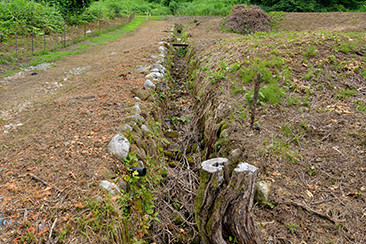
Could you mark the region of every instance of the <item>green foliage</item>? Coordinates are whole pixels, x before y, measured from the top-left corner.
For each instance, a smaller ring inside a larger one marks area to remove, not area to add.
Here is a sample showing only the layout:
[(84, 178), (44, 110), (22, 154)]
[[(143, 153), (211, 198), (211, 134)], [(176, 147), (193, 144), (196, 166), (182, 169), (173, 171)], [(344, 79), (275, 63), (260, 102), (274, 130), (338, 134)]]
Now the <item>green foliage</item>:
[(268, 83), (277, 83), (280, 77), (279, 78), (278, 74), (283, 73), (283, 78), (288, 79), (292, 72), (283, 64), (285, 63), (283, 59), (275, 56), (272, 56), (267, 59), (260, 59), (257, 57), (252, 61), (247, 60), (246, 63), (250, 64), (249, 65), (240, 69), (243, 82), (248, 83), (252, 81), (256, 78), (257, 73), (260, 72), (261, 74), (261, 81)]
[(274, 11), (297, 12), (324, 12), (337, 11), (356, 10), (360, 9), (364, 7), (364, 1), (360, 0), (334, 0), (330, 1), (318, 0), (311, 0), (307, 1), (297, 0), (252, 0), (251, 2), (258, 5), (262, 6), (265, 10), (270, 11)]
[(126, 0), (122, 1), (116, 0), (105, 0), (103, 1), (97, 1), (92, 3), (84, 13), (84, 18), (88, 20), (111, 18), (118, 17), (122, 15), (129, 14), (135, 12), (138, 14), (146, 15), (147, 12), (152, 15), (167, 15), (171, 14), (170, 8), (161, 4), (157, 2), (152, 2), (141, 0)]
[(212, 84), (216, 84), (219, 81), (225, 78), (226, 75), (229, 70), (228, 66), (227, 68), (226, 60), (220, 63), (220, 65), (219, 69), (215, 72), (210, 71), (210, 76), (211, 82)]
[(280, 137), (275, 136), (274, 138), (273, 136), (270, 142), (266, 142), (264, 143), (264, 147), (259, 151), (259, 155), (261, 156), (265, 156), (270, 157), (274, 156), (281, 160), (282, 159), (284, 159), (292, 163), (296, 163), (299, 161), (300, 153), (296, 150), (292, 149), (291, 144), (290, 146), (290, 141), (284, 139)]
[(37, 2), (42, 3), (46, 3), (56, 8), (60, 11), (61, 11), (64, 17), (66, 17), (70, 15), (71, 14), (79, 14), (83, 12), (90, 4), (90, 3), (94, 1), (95, 0), (34, 0)]
[(286, 98), (288, 106), (290, 106), (294, 105), (298, 107), (302, 105), (302, 103), (301, 99), (300, 99), (298, 94), (294, 95), (290, 95), (287, 99)]
[(291, 224), (287, 223), (286, 226), (291, 233), (292, 234), (294, 234), (296, 231), (298, 227), (299, 229), (299, 225), (295, 224)]
[(12, 34), (16, 31), (19, 33), (28, 33), (32, 31), (36, 31), (41, 29), (56, 30), (60, 30), (64, 24), (64, 20), (60, 12), (54, 8), (44, 4), (37, 3), (33, 1), (23, 0), (4, 0), (0, 2), (0, 32), (5, 35)]
[(354, 95), (355, 94), (357, 90), (355, 89), (351, 90), (342, 90), (338, 92), (337, 99), (342, 100), (344, 100), (349, 97)]
[[(277, 105), (281, 103), (285, 95), (285, 92), (283, 88), (282, 88), (277, 84), (268, 84), (259, 90), (257, 103), (262, 104), (264, 104), (264, 102), (269, 102), (270, 104)], [(248, 104), (251, 104), (253, 99), (254, 93), (255, 92), (251, 91), (246, 94), (246, 99)]]
[(315, 57), (317, 53), (317, 50), (315, 45), (311, 45), (313, 46), (309, 46), (303, 53), (304, 60), (306, 58)]
[[(356, 101), (355, 103), (355, 107), (357, 107), (361, 112), (365, 112), (366, 110), (366, 102), (360, 101)], [(0, 119), (0, 126), (1, 124), (1, 117)]]
[[(155, 187), (161, 183), (162, 179), (162, 168), (148, 157), (145, 165), (152, 170), (144, 177), (138, 177), (136, 171), (117, 177), (123, 179), (128, 186), (127, 192), (114, 196), (112, 196), (107, 192), (103, 200), (87, 199), (85, 204), (88, 213), (77, 219), (80, 233), (88, 237), (90, 235), (97, 236), (100, 238), (99, 243), (103, 240), (108, 240), (117, 243), (129, 243), (136, 235), (140, 234), (145, 235), (153, 221), (160, 221), (157, 217), (158, 213), (155, 210), (154, 199)], [(138, 160), (135, 154), (129, 154), (127, 158), (123, 161), (127, 168), (132, 166), (136, 166)]]

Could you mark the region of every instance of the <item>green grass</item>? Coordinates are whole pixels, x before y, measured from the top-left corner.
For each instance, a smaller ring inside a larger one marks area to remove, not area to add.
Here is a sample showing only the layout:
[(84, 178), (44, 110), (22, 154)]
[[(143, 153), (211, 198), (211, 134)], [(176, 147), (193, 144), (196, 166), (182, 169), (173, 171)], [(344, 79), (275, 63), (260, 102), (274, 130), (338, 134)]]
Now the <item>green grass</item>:
[(358, 90), (354, 89), (352, 90), (345, 90), (339, 91), (337, 95), (337, 99), (342, 100), (344, 100), (351, 96), (353, 96), (356, 92)]
[(33, 66), (46, 62), (53, 62), (63, 57), (71, 55), (78, 53), (78, 51), (73, 51), (61, 52), (61, 51), (59, 52), (46, 54), (39, 56), (35, 57), (32, 61), (28, 63), (29, 66)]
[[(30, 62), (22, 66), (34, 66), (46, 62), (54, 62), (59, 59), (63, 57), (77, 54), (86, 51), (92, 47), (96, 45), (105, 45), (107, 41), (113, 40), (121, 37), (121, 36), (131, 32), (135, 30), (142, 24), (146, 22), (146, 18), (142, 16), (135, 16), (135, 18), (129, 23), (117, 29), (112, 32), (103, 34), (101, 36), (95, 37), (88, 39), (91, 43), (83, 44), (77, 47), (75, 51), (57, 51), (52, 53), (46, 52), (47, 53), (42, 53), (34, 57)], [(5, 77), (15, 73), (20, 70), (9, 70), (1, 77)]]
[(366, 110), (366, 103), (362, 101), (356, 101), (354, 105), (356, 106), (354, 107), (357, 107), (361, 112), (365, 112)]
[(303, 53), (303, 55), (304, 59), (312, 57), (315, 57), (317, 53), (317, 49), (316, 46), (312, 45), (313, 46), (309, 46)]
[[(258, 97), (258, 103), (260, 104), (264, 104), (262, 103), (267, 102), (273, 105), (277, 105), (281, 104), (284, 98), (285, 94), (286, 94), (284, 89), (277, 84), (273, 83), (275, 84), (270, 84), (266, 85), (259, 90)], [(246, 99), (248, 104), (252, 103), (254, 91), (251, 91), (246, 94)]]
[(291, 224), (287, 223), (286, 226), (291, 233), (291, 234), (295, 234), (296, 231), (300, 226), (296, 224)]
[(294, 106), (299, 107), (303, 104), (302, 103), (301, 99), (300, 99), (298, 94), (294, 95), (290, 95), (287, 99), (286, 98), (288, 106), (291, 106), (296, 105)]
[[(273, 136), (270, 141), (268, 141), (264, 142), (264, 146), (263, 148), (259, 150), (259, 156), (271, 157), (275, 157), (280, 160), (284, 159), (285, 160), (291, 163), (297, 163), (301, 157), (301, 155), (299, 151), (295, 149), (292, 148), (289, 141), (277, 136)], [(289, 133), (291, 133), (291, 128), (290, 131)]]

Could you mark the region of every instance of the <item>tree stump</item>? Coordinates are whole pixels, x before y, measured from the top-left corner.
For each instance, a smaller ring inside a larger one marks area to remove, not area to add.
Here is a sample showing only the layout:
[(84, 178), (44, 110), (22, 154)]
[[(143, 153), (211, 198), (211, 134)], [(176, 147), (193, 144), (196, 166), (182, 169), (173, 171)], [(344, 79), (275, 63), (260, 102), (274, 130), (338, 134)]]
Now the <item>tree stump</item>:
[(206, 244), (216, 243), (223, 244), (228, 243), (230, 237), (237, 240), (238, 243), (248, 244), (260, 243), (258, 235), (251, 216), (255, 189), (255, 180), (257, 176), (258, 168), (247, 163), (240, 163), (230, 175), (228, 159), (224, 158), (215, 158), (203, 162), (201, 172), (200, 185), (197, 191), (195, 206), (195, 219), (201, 236)]

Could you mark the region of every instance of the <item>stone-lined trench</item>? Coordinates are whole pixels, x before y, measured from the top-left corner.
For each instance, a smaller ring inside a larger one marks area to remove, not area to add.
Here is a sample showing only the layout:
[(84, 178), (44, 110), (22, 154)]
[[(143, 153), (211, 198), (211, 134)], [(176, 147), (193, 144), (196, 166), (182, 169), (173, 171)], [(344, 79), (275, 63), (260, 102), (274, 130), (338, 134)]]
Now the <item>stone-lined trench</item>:
[[(136, 102), (130, 109), (131, 115), (125, 118), (125, 124), (118, 128), (131, 140), (131, 153), (135, 153), (140, 160), (135, 166), (143, 168), (147, 157), (156, 158), (165, 170), (162, 181), (163, 187), (156, 190), (155, 206), (160, 222), (154, 222), (150, 228), (151, 239), (158, 243), (201, 243), (201, 238), (198, 232), (195, 216), (195, 205), (197, 192), (200, 182), (201, 161), (219, 156), (229, 157), (231, 172), (236, 166), (241, 154), (240, 149), (231, 150), (226, 147), (228, 134), (230, 129), (224, 118), (228, 109), (223, 106), (217, 98), (217, 91), (213, 89), (207, 90), (208, 85), (201, 82), (199, 72), (199, 63), (196, 58), (194, 48), (185, 43), (189, 37), (182, 25), (175, 25), (171, 37), (160, 43), (159, 51), (161, 52), (158, 62), (150, 67), (145, 67), (150, 72), (146, 76), (145, 87), (135, 90)], [(141, 104), (140, 100), (150, 101), (151, 108)], [(200, 98), (198, 94), (206, 93)], [(124, 187), (123, 183), (119, 186)]]

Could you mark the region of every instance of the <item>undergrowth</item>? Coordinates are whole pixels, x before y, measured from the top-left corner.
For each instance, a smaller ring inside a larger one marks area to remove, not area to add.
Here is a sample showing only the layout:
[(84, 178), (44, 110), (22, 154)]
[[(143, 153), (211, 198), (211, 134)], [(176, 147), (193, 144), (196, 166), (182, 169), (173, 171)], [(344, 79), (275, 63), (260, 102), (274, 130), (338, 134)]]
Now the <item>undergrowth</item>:
[[(125, 25), (115, 27), (112, 31), (108, 33), (104, 33), (99, 36), (94, 37), (90, 38), (86, 37), (78, 41), (82, 41), (86, 40), (92, 43), (90, 43), (79, 45), (76, 50), (70, 51), (64, 51), (60, 48), (53, 51), (55, 52), (42, 52), (36, 53), (32, 60), (25, 64), (22, 64), (23, 67), (34, 66), (46, 62), (53, 62), (63, 57), (76, 54), (87, 51), (90, 48), (96, 45), (105, 45), (107, 41), (113, 40), (118, 38), (127, 33), (133, 31), (146, 21), (146, 18), (139, 16), (135, 16), (135, 18), (129, 23)], [(19, 69), (9, 69), (5, 74), (0, 77), (5, 77), (15, 73)], [(1, 60), (5, 60), (4, 58)]]

